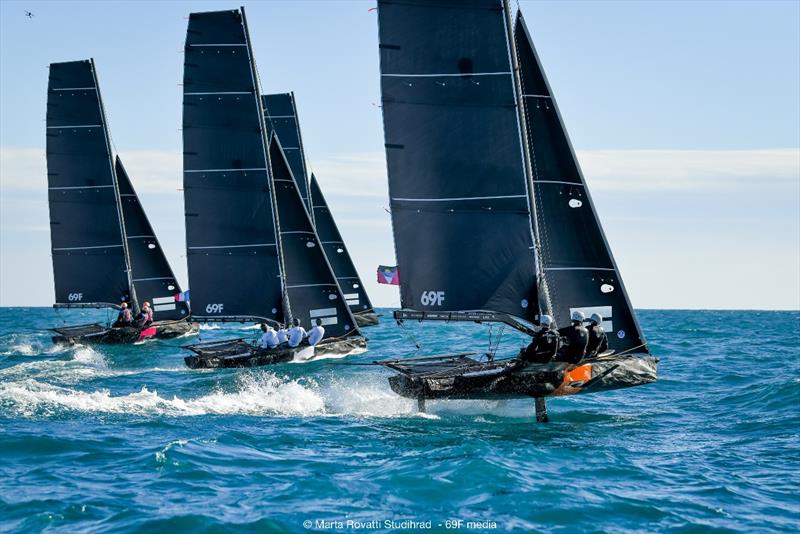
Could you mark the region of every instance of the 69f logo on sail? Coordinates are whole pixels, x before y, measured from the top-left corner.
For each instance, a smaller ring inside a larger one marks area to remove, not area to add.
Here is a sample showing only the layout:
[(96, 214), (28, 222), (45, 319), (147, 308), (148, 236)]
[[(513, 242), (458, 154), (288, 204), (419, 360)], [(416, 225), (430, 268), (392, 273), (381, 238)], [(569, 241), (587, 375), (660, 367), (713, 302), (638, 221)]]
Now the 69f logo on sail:
[(222, 313), (224, 305), (221, 303), (211, 303), (213, 304), (208, 304), (206, 307), (206, 313), (211, 314), (215, 314)]
[(420, 301), (423, 306), (441, 306), (445, 299), (445, 291), (436, 291), (432, 290), (430, 291), (424, 291), (422, 292)]

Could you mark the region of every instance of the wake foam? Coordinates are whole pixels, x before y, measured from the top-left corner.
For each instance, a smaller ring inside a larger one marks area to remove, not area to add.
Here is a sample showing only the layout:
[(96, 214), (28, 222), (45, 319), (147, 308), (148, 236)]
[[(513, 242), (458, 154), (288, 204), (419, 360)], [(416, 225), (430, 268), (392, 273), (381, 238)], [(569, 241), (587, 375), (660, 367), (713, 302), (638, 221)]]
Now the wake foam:
[(87, 392), (40, 382), (34, 379), (0, 383), (0, 408), (25, 416), (50, 416), (66, 411), (73, 411), (112, 414), (121, 413), (144, 416), (255, 415), (293, 415), (298, 416), (321, 415), (326, 412), (323, 398), (311, 388), (303, 385), (295, 380), (287, 381), (270, 374), (246, 374), (238, 378), (236, 391), (229, 392), (218, 389), (207, 395), (191, 399), (161, 397), (157, 391), (150, 391), (145, 385), (140, 391), (124, 395), (114, 395), (107, 389)]

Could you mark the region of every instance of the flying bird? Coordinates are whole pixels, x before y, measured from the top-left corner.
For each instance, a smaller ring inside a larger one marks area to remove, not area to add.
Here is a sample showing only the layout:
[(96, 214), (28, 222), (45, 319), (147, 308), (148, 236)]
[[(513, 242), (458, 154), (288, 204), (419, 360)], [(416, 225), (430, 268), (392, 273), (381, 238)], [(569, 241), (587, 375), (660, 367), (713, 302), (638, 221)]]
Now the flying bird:
[(34, 16), (35, 15), (31, 12), (26, 10), (25, 12), (25, 16), (29, 18), (33, 18)]

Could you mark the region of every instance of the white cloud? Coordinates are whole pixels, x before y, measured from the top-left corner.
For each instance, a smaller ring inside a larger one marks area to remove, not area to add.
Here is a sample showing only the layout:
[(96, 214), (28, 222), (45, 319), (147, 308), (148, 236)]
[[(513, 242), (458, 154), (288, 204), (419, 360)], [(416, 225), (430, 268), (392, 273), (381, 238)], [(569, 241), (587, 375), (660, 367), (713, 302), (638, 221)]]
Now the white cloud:
[[(578, 150), (578, 157), (592, 190), (659, 190), (712, 189), (771, 185), (778, 186), (793, 185), (800, 182), (800, 148), (753, 150)], [(385, 157), (381, 151), (341, 154), (311, 162), (310, 169), (316, 173), (327, 195), (388, 198)], [(174, 193), (182, 187), (182, 161), (180, 153), (156, 150), (123, 151), (120, 155), (138, 192), (148, 194)], [(5, 190), (44, 190), (46, 182), (46, 164), (43, 150), (38, 148), (16, 147), (0, 147), (0, 186)]]

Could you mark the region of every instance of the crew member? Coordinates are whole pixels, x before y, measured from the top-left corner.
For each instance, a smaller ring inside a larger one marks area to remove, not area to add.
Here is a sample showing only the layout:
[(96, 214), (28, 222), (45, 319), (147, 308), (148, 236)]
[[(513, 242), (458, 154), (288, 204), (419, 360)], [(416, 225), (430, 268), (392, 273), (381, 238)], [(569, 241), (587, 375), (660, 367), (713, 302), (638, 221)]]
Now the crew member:
[(308, 337), (308, 334), (305, 329), (301, 326), (299, 318), (295, 318), (293, 322), (293, 327), (287, 332), (289, 340), (288, 342), (289, 346), (293, 348), (298, 346), (302, 342), (304, 338)]
[(277, 335), (274, 329), (270, 326), (265, 323), (261, 323), (261, 330), (263, 333), (259, 342), (259, 347), (265, 349), (271, 349), (275, 348), (279, 344)]
[(586, 318), (582, 311), (576, 310), (571, 314), (571, 325), (559, 330), (563, 339), (563, 344), (556, 358), (557, 361), (572, 363), (577, 363), (585, 357), (589, 336), (587, 329), (582, 325)]
[(281, 328), (276, 331), (276, 334), (278, 341), (279, 344), (287, 343), (288, 341), (288, 333), (286, 328), (282, 326)]
[(153, 312), (148, 301), (145, 301), (139, 314), (137, 314), (136, 321), (137, 325), (142, 328), (148, 327), (153, 321)]
[(540, 328), (534, 335), (531, 343), (525, 348), (520, 351), (519, 359), (526, 364), (537, 363), (548, 363), (554, 358), (559, 348), (560, 342), (558, 333), (551, 330), (552, 321), (552, 317), (548, 315), (542, 315), (540, 318)]
[(322, 326), (322, 321), (319, 317), (315, 321), (315, 326), (311, 328), (308, 334), (308, 341), (311, 346), (314, 346), (320, 342), (324, 336), (325, 330)]
[(121, 327), (128, 326), (132, 323), (133, 319), (129, 308), (127, 302), (122, 302), (120, 312), (119, 310), (118, 318), (112, 326), (115, 327)]
[(602, 327), (603, 317), (598, 313), (593, 313), (590, 318), (590, 324), (587, 329), (589, 334), (589, 337), (586, 352), (587, 357), (594, 357), (599, 355), (608, 350), (608, 340), (607, 335)]

